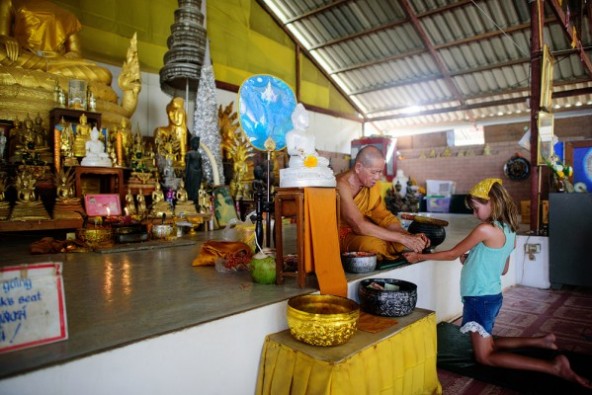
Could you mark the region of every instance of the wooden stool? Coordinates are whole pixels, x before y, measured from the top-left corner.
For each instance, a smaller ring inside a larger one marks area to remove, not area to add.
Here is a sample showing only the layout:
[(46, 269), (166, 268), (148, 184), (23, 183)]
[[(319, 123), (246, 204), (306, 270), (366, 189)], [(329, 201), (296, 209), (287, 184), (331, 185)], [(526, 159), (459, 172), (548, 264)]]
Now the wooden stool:
[[(298, 285), (301, 289), (305, 286), (306, 274), (304, 263), (305, 250), (304, 243), (305, 215), (304, 196), (304, 188), (277, 188), (275, 196), (275, 225), (276, 271), (276, 284), (283, 284), (285, 276), (296, 276)], [(282, 217), (296, 217), (296, 223), (297, 264), (297, 273), (285, 273), (283, 269), (284, 263), (283, 240), (282, 229), (283, 231)], [(340, 214), (339, 195), (337, 192), (336, 210), (337, 208), (337, 222), (336, 226), (338, 226)]]

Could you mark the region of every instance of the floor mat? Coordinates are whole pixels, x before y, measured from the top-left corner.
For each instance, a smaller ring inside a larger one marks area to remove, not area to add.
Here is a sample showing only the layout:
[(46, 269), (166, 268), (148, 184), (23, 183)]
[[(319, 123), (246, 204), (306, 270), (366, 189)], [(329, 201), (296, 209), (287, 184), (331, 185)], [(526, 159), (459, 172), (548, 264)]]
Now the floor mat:
[[(461, 333), (458, 326), (448, 323), (441, 323), (437, 325), (438, 349), (437, 368), (446, 370), (498, 386), (512, 389), (524, 394), (592, 394), (592, 391), (575, 384), (554, 376), (536, 372), (490, 367), (476, 364), (473, 358), (470, 335)], [(573, 370), (585, 377), (592, 379), (592, 356), (571, 352), (562, 352), (570, 361)], [(552, 359), (557, 353), (556, 351), (539, 349), (524, 349), (514, 351), (523, 355), (546, 359)]]

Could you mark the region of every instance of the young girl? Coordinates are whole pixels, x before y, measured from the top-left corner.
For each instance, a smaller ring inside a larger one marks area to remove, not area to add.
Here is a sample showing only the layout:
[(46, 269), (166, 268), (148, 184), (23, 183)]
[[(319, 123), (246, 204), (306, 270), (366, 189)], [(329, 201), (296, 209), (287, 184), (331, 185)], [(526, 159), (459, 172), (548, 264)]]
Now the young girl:
[(470, 190), (467, 203), (472, 209), (474, 214), (481, 222), (467, 237), (450, 250), (426, 254), (412, 252), (404, 253), (405, 257), (411, 264), (425, 259), (434, 260), (453, 260), (460, 257), (463, 267), (461, 273), (461, 294), (464, 306), (461, 332), (470, 334), (476, 361), (485, 365), (543, 372), (561, 377), (580, 384), (588, 388), (592, 388), (592, 384), (572, 370), (567, 358), (561, 354), (550, 361), (520, 355), (504, 351), (506, 349), (525, 347), (536, 347), (556, 350), (555, 334), (538, 337), (491, 337), (492, 329), (502, 304), (501, 276), (508, 271), (509, 257), (515, 246), (516, 231), (518, 227), (518, 215), (516, 206), (502, 184), (500, 179), (489, 178), (481, 181)]

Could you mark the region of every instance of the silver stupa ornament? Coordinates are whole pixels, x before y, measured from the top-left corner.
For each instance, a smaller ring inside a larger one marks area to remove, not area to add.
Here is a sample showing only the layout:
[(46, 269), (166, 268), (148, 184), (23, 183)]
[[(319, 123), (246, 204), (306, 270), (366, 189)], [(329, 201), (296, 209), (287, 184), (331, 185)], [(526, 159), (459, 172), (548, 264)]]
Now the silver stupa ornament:
[(190, 91), (194, 96), (197, 91), (206, 48), (206, 31), (203, 26), (204, 16), (201, 10), (201, 0), (178, 0), (179, 8), (174, 11), (175, 22), (171, 26), (171, 34), (168, 38), (167, 45), (169, 49), (164, 56), (164, 66), (160, 71), (160, 80), (161, 90), (171, 96), (182, 96)]

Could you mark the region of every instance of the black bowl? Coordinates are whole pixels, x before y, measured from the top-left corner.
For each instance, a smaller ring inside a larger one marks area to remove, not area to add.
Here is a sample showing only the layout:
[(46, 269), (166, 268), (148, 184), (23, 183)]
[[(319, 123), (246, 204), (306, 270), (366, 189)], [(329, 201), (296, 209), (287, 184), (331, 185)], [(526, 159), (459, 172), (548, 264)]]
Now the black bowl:
[(420, 233), (424, 233), (430, 240), (430, 245), (429, 250), (441, 244), (445, 240), (446, 236), (446, 232), (444, 227), (439, 225), (430, 224), (413, 221), (408, 228), (409, 233), (416, 234)]
[[(413, 283), (402, 280), (386, 278), (371, 278), (360, 281), (358, 285), (358, 294), (360, 301), (360, 306), (363, 311), (375, 315), (394, 317), (404, 316), (410, 314), (416, 306), (417, 298), (417, 285)], [(397, 289), (390, 290), (389, 288), (393, 288), (397, 286)], [(385, 289), (376, 289), (381, 287)]]

